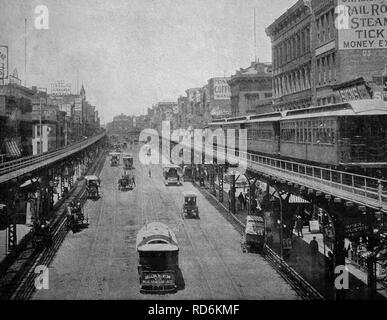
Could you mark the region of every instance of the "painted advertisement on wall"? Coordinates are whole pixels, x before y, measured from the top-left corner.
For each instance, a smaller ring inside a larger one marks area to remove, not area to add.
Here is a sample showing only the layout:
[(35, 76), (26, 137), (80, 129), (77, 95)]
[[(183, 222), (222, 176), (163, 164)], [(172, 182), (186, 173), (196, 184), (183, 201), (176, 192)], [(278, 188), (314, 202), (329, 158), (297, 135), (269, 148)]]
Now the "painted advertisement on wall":
[(387, 17), (387, 2), (384, 0), (338, 0), (338, 5), (336, 11), (336, 27), (338, 30), (338, 50), (363, 49), (361, 50), (380, 49), (387, 49)]
[(213, 80), (214, 100), (227, 100), (231, 98), (231, 89), (227, 82), (227, 80), (230, 78), (214, 78)]

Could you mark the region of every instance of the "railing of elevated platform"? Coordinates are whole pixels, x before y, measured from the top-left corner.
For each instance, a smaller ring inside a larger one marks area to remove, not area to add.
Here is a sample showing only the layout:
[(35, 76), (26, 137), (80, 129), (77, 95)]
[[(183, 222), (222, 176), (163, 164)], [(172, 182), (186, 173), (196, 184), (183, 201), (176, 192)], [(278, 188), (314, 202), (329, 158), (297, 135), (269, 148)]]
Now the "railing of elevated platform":
[(86, 148), (98, 141), (107, 134), (102, 133), (101, 134), (65, 147), (54, 151), (38, 155), (30, 156), (21, 158), (16, 160), (5, 162), (0, 164), (0, 176), (17, 170), (22, 169), (27, 167), (53, 158), (62, 155), (64, 158), (70, 153), (76, 152)]
[[(387, 212), (387, 180), (375, 178), (327, 168), (316, 166), (270, 157), (248, 153), (239, 152), (239, 157), (227, 155), (227, 159), (236, 163), (244, 160), (247, 165), (247, 169), (251, 171), (264, 174), (312, 189), (340, 198), (344, 200), (375, 209)], [(224, 159), (227, 149), (218, 146), (213, 154)], [(202, 146), (194, 144), (195, 152), (203, 150)]]

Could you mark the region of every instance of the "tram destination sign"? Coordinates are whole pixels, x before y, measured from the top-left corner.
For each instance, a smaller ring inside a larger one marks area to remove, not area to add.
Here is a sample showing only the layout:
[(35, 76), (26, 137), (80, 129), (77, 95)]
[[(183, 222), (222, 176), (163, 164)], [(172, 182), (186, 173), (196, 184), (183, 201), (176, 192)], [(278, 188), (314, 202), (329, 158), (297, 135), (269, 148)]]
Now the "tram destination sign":
[(387, 49), (387, 2), (384, 0), (338, 0), (336, 27), (338, 30), (338, 50), (360, 49), (364, 50), (375, 49)]
[(151, 273), (144, 273), (143, 278), (143, 284), (152, 285), (169, 284), (173, 284), (174, 282), (174, 278), (172, 274), (170, 273), (165, 273), (159, 272), (161, 273), (153, 272)]

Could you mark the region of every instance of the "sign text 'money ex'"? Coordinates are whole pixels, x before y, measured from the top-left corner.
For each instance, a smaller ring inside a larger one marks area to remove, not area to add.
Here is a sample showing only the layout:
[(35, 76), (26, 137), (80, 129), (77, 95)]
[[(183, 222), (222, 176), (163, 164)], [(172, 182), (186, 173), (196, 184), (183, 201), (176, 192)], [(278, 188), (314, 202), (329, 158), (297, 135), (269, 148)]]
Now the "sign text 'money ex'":
[(336, 22), (336, 26), (338, 29), (338, 50), (360, 49), (364, 50), (375, 49), (387, 49), (387, 2), (384, 0), (370, 0), (366, 1), (362, 0), (338, 0), (338, 14)]

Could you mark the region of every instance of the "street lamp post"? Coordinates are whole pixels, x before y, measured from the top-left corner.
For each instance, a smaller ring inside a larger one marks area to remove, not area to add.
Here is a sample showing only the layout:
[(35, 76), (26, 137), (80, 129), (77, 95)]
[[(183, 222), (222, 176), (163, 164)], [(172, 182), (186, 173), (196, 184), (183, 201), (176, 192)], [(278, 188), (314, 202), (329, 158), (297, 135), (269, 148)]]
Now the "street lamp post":
[[(39, 97), (40, 107), (40, 117), (39, 121), (40, 127), (39, 126), (40, 137), (39, 141), (40, 145), (40, 152), (38, 153), (42, 154), (43, 153), (42, 136), (43, 131), (42, 128), (42, 101), (41, 97)], [(47, 88), (38, 88), (38, 90), (44, 90), (45, 94), (46, 92), (45, 101), (46, 99), (45, 104), (46, 108), (47, 108), (48, 100), (48, 92)]]
[(316, 79), (317, 70), (316, 66), (317, 64), (316, 53), (316, 42), (315, 37), (317, 29), (316, 22), (316, 18), (314, 10), (312, 4), (312, 0), (304, 0), (304, 5), (309, 9), (311, 14), (310, 35), (310, 40), (311, 62), (311, 72), (310, 79), (311, 83), (312, 99), (312, 106), (316, 106), (317, 104), (317, 100)]
[(282, 197), (280, 193), (278, 192), (279, 197), (280, 209), (280, 254), (282, 260), (283, 258), (283, 212), (282, 201)]

